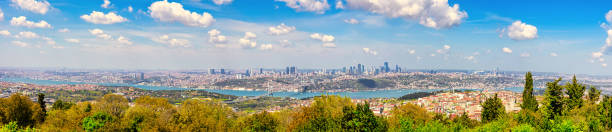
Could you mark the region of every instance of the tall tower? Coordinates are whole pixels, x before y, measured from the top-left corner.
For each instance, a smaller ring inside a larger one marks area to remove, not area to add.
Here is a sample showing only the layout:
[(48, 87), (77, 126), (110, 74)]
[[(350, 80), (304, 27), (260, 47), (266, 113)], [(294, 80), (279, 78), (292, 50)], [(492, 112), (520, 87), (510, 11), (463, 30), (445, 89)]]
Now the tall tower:
[(384, 62), (384, 70), (385, 72), (389, 72), (390, 70), (388, 63), (389, 62)]

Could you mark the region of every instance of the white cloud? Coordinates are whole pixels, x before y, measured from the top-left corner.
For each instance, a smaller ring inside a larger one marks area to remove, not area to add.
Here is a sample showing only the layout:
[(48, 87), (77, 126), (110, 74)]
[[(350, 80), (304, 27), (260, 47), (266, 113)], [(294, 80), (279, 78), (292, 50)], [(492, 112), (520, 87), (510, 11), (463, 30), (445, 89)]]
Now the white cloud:
[(182, 39), (171, 38), (167, 35), (163, 35), (156, 38), (152, 38), (153, 41), (160, 43), (169, 45), (171, 47), (184, 47), (186, 48), (191, 47), (190, 42), (188, 40)]
[(103, 30), (99, 29), (91, 29), (93, 30), (89, 30), (89, 31), (91, 34), (96, 36), (96, 37), (108, 40), (111, 40), (112, 38), (111, 36), (105, 33), (104, 32)]
[(428, 27), (437, 29), (444, 28), (449, 28), (461, 24), (463, 20), (468, 16), (466, 12), (459, 10), (459, 5), (457, 4), (451, 6), (448, 4), (448, 0), (345, 0), (349, 8), (356, 9), (365, 10), (377, 14), (385, 15), (385, 16), (393, 18), (402, 18), (408, 20), (418, 20), (421, 25)]
[(608, 12), (605, 16), (606, 19), (608, 23), (612, 23), (612, 10), (608, 11)]
[(607, 65), (608, 64), (604, 63), (600, 65), (602, 65), (602, 67), (607, 67)]
[(272, 44), (262, 44), (264, 45), (260, 45), (259, 49), (262, 50), (270, 50), (274, 47), (273, 46)]
[(268, 30), (270, 34), (277, 35), (286, 34), (296, 30), (296, 27), (294, 26), (288, 26), (283, 23), (281, 23), (281, 24), (275, 27), (269, 27)]
[(124, 22), (129, 20), (112, 12), (105, 14), (103, 12), (91, 11), (93, 12), (88, 15), (86, 14), (81, 16), (80, 18), (90, 23), (99, 24), (111, 24)]
[(70, 30), (66, 28), (62, 28), (64, 29), (60, 29), (57, 31), (63, 33), (70, 32)]
[(132, 45), (133, 43), (126, 38), (122, 36), (119, 36), (117, 39), (117, 42), (118, 40), (119, 44), (128, 45)]
[(372, 50), (369, 48), (362, 48), (363, 52), (366, 54), (372, 55), (376, 55), (379, 53), (376, 51)]
[(509, 48), (505, 47), (501, 49), (503, 50), (502, 51), (505, 53), (512, 53), (513, 51)]
[(214, 4), (215, 3), (217, 5), (229, 4), (234, 0), (212, 0)]
[(100, 6), (103, 8), (109, 8), (109, 7), (111, 3), (109, 0), (104, 0), (104, 3)]
[(12, 34), (7, 30), (0, 30), (0, 35), (5, 36), (9, 36)]
[(3, 21), (4, 19), (4, 14), (1, 8), (0, 9), (0, 21)]
[(407, 53), (411, 54), (411, 55), (416, 53), (416, 50), (412, 49), (407, 51), (409, 52)]
[(292, 47), (293, 46), (293, 42), (292, 44), (289, 40), (284, 39), (286, 40), (280, 40), (279, 42), (281, 45), (281, 47), (286, 47), (284, 48), (288, 47)]
[(336, 48), (336, 47), (335, 43), (325, 43), (321, 45), (323, 46), (321, 47), (328, 48)]
[(28, 39), (37, 38), (41, 37), (37, 34), (32, 32), (26, 31), (22, 32), (20, 32), (16, 35), (14, 36), (17, 38), (26, 38)]
[(328, 10), (330, 6), (329, 5), (327, 2), (327, 0), (275, 0), (278, 1), (285, 2), (287, 6), (296, 10), (297, 11), (316, 12), (314, 13), (320, 14), (324, 14), (326, 10)]
[(519, 55), (522, 57), (530, 57), (530, 54), (528, 53), (523, 53)]
[(601, 52), (593, 52), (592, 55), (593, 58), (599, 58), (603, 56), (603, 53)]
[(251, 32), (245, 32), (245, 34), (243, 38), (239, 39), (239, 43), (242, 48), (251, 49), (251, 48), (255, 48), (257, 47), (257, 43), (254, 41), (250, 39), (252, 39), (256, 38), (256, 34), (255, 34)]
[(344, 5), (341, 0), (337, 0), (336, 3), (335, 7), (337, 8), (335, 9), (344, 9), (345, 8)]
[(20, 47), (28, 47), (29, 45), (30, 44), (20, 41), (12, 41), (12, 44)]
[(220, 35), (221, 32), (220, 31), (216, 29), (213, 29), (208, 31), (209, 37), (209, 42), (214, 43), (223, 43), (227, 42), (226, 36)]
[(80, 40), (72, 38), (69, 38), (64, 40), (67, 42), (74, 43), (79, 43), (80, 41)]
[(183, 7), (180, 3), (163, 1), (153, 2), (149, 8), (151, 17), (164, 22), (172, 22), (176, 21), (188, 26), (199, 27), (207, 27), (211, 25), (215, 21), (212, 15), (206, 12), (200, 14), (186, 10)]
[(24, 16), (20, 16), (18, 17), (13, 17), (10, 22), (12, 26), (21, 26), (31, 28), (51, 28), (52, 26), (46, 22), (47, 21), (42, 20), (38, 22), (28, 21), (26, 17)]
[(452, 48), (448, 45), (444, 45), (442, 49), (439, 49), (435, 51), (440, 54), (446, 54), (449, 50), (450, 52), (450, 48)]
[(50, 7), (50, 3), (44, 0), (40, 1), (34, 0), (11, 0), (13, 4), (14, 4), (20, 8), (23, 9), (36, 13), (41, 14), (45, 14), (47, 13)]
[(317, 33), (314, 33), (310, 35), (310, 38), (321, 41), (322, 43), (323, 41), (322, 47), (327, 48), (336, 48), (335, 42), (334, 44), (333, 42), (335, 41), (335, 37), (330, 35), (321, 34)]
[(344, 22), (350, 24), (359, 24), (359, 21), (357, 19), (353, 18), (349, 19), (345, 19)]
[(553, 52), (549, 54), (551, 55), (550, 56), (554, 57), (558, 56), (558, 54)]
[(334, 42), (335, 38), (334, 36), (322, 34), (316, 33), (312, 34), (309, 36), (313, 39), (319, 40), (325, 43)]
[(129, 6), (128, 9), (129, 12), (133, 12), (133, 7), (131, 6)]
[(42, 39), (46, 41), (47, 43), (47, 44), (51, 45), (55, 45), (56, 43), (54, 40), (48, 37), (43, 37)]
[(535, 26), (524, 23), (520, 21), (515, 21), (509, 26), (505, 29), (508, 37), (514, 40), (529, 40), (537, 38), (537, 29)]
[(469, 56), (465, 57), (466, 60), (473, 61), (475, 58), (475, 56)]

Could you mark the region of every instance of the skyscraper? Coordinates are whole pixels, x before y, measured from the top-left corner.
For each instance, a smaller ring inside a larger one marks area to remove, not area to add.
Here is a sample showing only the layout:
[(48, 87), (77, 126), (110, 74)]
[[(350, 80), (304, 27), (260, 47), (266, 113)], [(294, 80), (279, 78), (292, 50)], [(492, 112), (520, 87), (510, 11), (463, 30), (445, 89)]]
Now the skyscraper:
[(215, 71), (215, 69), (211, 69), (213, 68), (209, 69), (209, 74), (212, 74), (210, 75), (215, 74), (216, 74)]
[(220, 68), (220, 74), (226, 74), (225, 71), (226, 70), (222, 68), (221, 70)]
[(384, 72), (389, 72), (390, 70), (388, 63), (389, 62), (384, 62)]

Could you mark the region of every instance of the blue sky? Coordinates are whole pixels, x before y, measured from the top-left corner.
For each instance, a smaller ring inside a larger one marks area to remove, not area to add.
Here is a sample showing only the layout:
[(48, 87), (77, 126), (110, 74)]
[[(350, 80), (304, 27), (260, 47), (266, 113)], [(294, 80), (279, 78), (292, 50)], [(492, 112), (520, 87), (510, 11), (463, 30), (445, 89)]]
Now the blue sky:
[(222, 67), (235, 69), (252, 68), (280, 68), (291, 65), (303, 68), (338, 68), (359, 63), (370, 65), (380, 65), (385, 61), (411, 69), (462, 69), (489, 70), (497, 67), (503, 70), (509, 70), (597, 74), (612, 74), (608, 64), (612, 47), (610, 27), (612, 20), (612, 1), (599, 0), (586, 2), (564, 1), (529, 1), (525, 0), (505, 1), (476, 0), (466, 1), (422, 0), (391, 0), (379, 1), (357, 0), (209, 0), (157, 1), (109, 0), (106, 6), (104, 0), (5, 0), (0, 2), (2, 20), (0, 24), (0, 67), (48, 67), (120, 69), (202, 69)]

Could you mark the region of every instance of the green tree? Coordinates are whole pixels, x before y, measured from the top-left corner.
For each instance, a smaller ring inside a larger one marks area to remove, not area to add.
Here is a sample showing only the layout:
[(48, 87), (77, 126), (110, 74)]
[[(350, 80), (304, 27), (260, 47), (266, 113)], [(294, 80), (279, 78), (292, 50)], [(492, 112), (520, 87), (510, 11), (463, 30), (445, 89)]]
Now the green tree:
[(103, 112), (98, 112), (93, 115), (85, 118), (84, 117), (82, 124), (84, 126), (82, 126), (84, 130), (89, 132), (98, 130), (105, 126), (107, 122), (112, 122), (113, 120), (112, 116), (110, 114)]
[(345, 106), (351, 107), (355, 107), (349, 98), (345, 98), (334, 95), (322, 95), (314, 98), (314, 102), (308, 107), (303, 107), (290, 117), (294, 120), (290, 124), (288, 128), (293, 131), (340, 131), (342, 128), (340, 124), (340, 120), (343, 115), (343, 110)]
[(45, 121), (45, 118), (47, 114), (46, 106), (46, 102), (44, 101), (45, 97), (45, 94), (41, 93), (40, 93), (36, 96), (38, 96), (37, 101), (38, 105), (39, 105), (42, 112), (38, 112), (41, 113), (37, 116), (38, 118), (37, 120), (41, 122), (41, 123)]
[(533, 81), (531, 72), (527, 72), (525, 76), (525, 83), (524, 90), (522, 94), (522, 98), (523, 102), (521, 105), (521, 107), (523, 110), (527, 109), (533, 111), (537, 111), (538, 109), (538, 103), (534, 95), (533, 94)]
[(600, 102), (598, 110), (599, 111), (601, 124), (603, 124), (604, 127), (605, 125), (608, 129), (612, 128), (612, 98), (609, 97), (611, 96), (604, 96), (602, 102)]
[(275, 117), (273, 116), (269, 113), (265, 111), (262, 112), (248, 116), (245, 120), (241, 122), (241, 127), (244, 131), (259, 132), (267, 132), (276, 131), (279, 124), (279, 120)]
[(73, 107), (71, 106), (75, 104), (74, 103), (66, 102), (65, 102), (61, 100), (56, 100), (58, 101), (55, 101), (52, 105), (51, 109), (54, 110), (67, 110), (71, 108), (69, 107)]
[(110, 94), (108, 94), (102, 97), (103, 98), (98, 99), (97, 103), (94, 104), (98, 107), (94, 107), (99, 109), (98, 110), (98, 111), (105, 112), (112, 115), (112, 116), (120, 118), (125, 111), (129, 108), (128, 101), (126, 98), (120, 95)]
[(217, 100), (210, 100), (190, 99), (183, 102), (181, 106), (178, 107), (178, 110), (173, 119), (177, 130), (186, 131), (230, 131), (231, 127), (236, 116), (232, 109), (224, 103)]
[(597, 87), (591, 86), (588, 93), (588, 99), (589, 103), (595, 104), (599, 99), (601, 92), (601, 91), (596, 88)]
[(18, 126), (23, 127), (30, 127), (34, 125), (35, 123), (35, 119), (33, 118), (34, 110), (33, 112), (34, 103), (30, 100), (28, 96), (26, 96), (22, 95), (18, 93), (10, 96), (3, 104), (3, 106), (1, 106), (4, 110), (3, 123), (6, 124), (10, 122), (16, 122)]
[(482, 122), (486, 123), (492, 121), (499, 119), (499, 118), (505, 114), (505, 108), (501, 100), (498, 97), (496, 93), (493, 98), (487, 98), (486, 100), (482, 105), (483, 110), (481, 116)]
[(126, 113), (123, 119), (124, 125), (127, 125), (127, 131), (171, 131), (171, 120), (173, 115), (176, 111), (175, 107), (170, 104), (167, 99), (163, 98), (157, 98), (146, 96), (138, 98), (134, 102), (134, 106), (129, 108)]
[(558, 79), (552, 82), (549, 82), (546, 84), (547, 86), (544, 96), (544, 99), (542, 113), (546, 119), (552, 120), (553, 119), (562, 114), (562, 111), (564, 107), (563, 103), (563, 87), (557, 84), (561, 81), (561, 78)]
[(583, 106), (583, 100), (582, 98), (586, 89), (586, 87), (584, 84), (578, 83), (578, 82), (575, 75), (574, 75), (571, 81), (571, 83), (569, 82), (565, 85), (566, 91), (567, 96), (568, 94), (568, 98), (566, 100), (567, 104), (566, 102), (567, 107), (566, 108), (568, 111), (573, 109), (575, 108), (579, 108)]
[(379, 117), (375, 116), (373, 112), (369, 109), (369, 104), (370, 103), (366, 102), (363, 104), (359, 104), (354, 108), (349, 106), (345, 106), (343, 110), (344, 114), (342, 118), (341, 125), (343, 130), (346, 131), (358, 131), (362, 132), (379, 131), (386, 131), (386, 125), (384, 121)]

